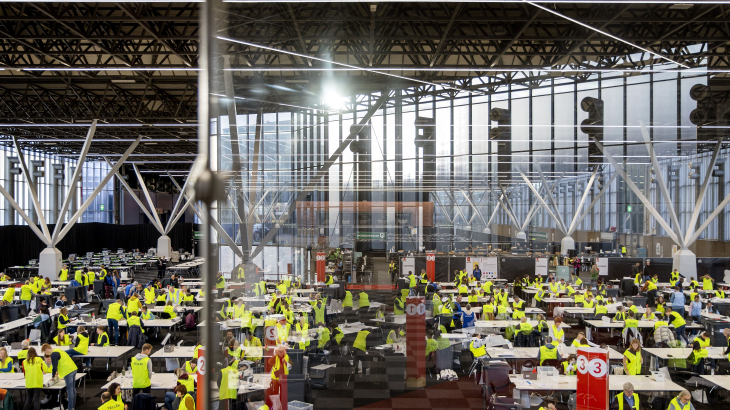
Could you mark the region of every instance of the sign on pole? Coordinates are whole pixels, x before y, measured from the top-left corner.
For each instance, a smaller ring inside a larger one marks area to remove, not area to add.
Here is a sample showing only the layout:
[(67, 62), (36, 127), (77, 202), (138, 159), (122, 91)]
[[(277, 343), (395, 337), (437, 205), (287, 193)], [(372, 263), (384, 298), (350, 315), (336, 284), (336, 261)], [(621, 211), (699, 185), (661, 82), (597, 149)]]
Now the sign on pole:
[(324, 282), (325, 280), (326, 260), (326, 256), (324, 252), (316, 252), (316, 266), (317, 278), (317, 282)]
[(582, 347), (577, 349), (577, 394), (576, 398), (577, 410), (603, 410), (608, 408), (609, 402), (609, 380), (608, 350), (588, 347)]
[(435, 281), (435, 262), (436, 254), (434, 253), (427, 253), (426, 256), (426, 271), (430, 281)]
[(609, 258), (605, 257), (600, 257), (602, 258), (596, 258), (596, 264), (599, 270), (599, 275), (602, 276), (608, 276), (609, 272)]
[(406, 384), (408, 388), (412, 388), (425, 387), (426, 383), (425, 355), (426, 341), (426, 310), (425, 299), (422, 297), (409, 297), (406, 301)]
[(409, 272), (414, 272), (415, 275), (415, 258), (411, 257), (402, 257), (401, 260), (401, 267), (402, 267), (400, 276), (403, 277), (408, 276)]

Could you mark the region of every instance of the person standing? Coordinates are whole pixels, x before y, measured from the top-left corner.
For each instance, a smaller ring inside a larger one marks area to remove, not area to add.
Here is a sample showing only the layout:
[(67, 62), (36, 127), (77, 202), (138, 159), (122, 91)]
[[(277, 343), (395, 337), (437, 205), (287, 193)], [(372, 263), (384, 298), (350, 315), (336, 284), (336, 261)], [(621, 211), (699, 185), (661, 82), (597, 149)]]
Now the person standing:
[(482, 272), (481, 271), (478, 264), (475, 264), (475, 266), (473, 272), (473, 277), (478, 281), (482, 280), (481, 279)]
[(22, 366), (23, 370), (27, 394), (25, 404), (23, 408), (25, 410), (40, 410), (41, 403), (40, 396), (43, 385), (43, 374), (50, 372), (50, 368), (46, 362), (38, 356), (34, 348), (30, 348), (28, 351), (28, 355)]
[(133, 394), (136, 395), (141, 392), (146, 393), (150, 393), (151, 389), (151, 380), (153, 373), (152, 366), (152, 362), (149, 356), (153, 347), (149, 344), (144, 344), (141, 352), (131, 359), (131, 365), (133, 380)]
[(686, 298), (680, 286), (677, 286), (674, 291), (670, 297), (671, 309), (682, 317), (683, 317), (685, 312), (685, 304)]
[(166, 265), (165, 257), (163, 256), (158, 259), (157, 264), (158, 275), (158, 279), (164, 279), (167, 266)]
[(62, 378), (65, 382), (68, 399), (67, 410), (75, 410), (76, 392), (75, 383), (76, 381), (77, 367), (69, 355), (64, 351), (57, 348), (53, 349), (49, 344), (44, 344), (41, 349), (46, 359), (46, 364), (52, 365), (52, 378)]
[(106, 316), (109, 330), (111, 335), (114, 339), (114, 345), (118, 345), (119, 333), (118, 321), (123, 319), (125, 316), (124, 308), (123, 307), (123, 303), (121, 299), (117, 299), (115, 303), (110, 304), (107, 310)]

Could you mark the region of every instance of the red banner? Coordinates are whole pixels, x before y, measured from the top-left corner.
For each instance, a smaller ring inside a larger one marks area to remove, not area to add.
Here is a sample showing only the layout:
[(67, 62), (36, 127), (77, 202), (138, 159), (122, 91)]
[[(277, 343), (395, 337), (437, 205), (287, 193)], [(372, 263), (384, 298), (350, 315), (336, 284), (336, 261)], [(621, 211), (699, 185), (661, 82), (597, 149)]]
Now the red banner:
[(317, 282), (325, 282), (326, 257), (325, 252), (316, 252), (316, 266), (317, 278)]
[(577, 410), (600, 410), (607, 409), (609, 405), (609, 380), (608, 351), (602, 349), (585, 347), (577, 349)]
[(426, 383), (425, 355), (426, 341), (425, 335), (426, 333), (426, 310), (425, 299), (422, 297), (408, 297), (406, 300), (406, 355), (407, 359), (406, 366), (407, 374), (406, 384), (408, 388), (412, 388), (425, 387)]
[(433, 282), (435, 281), (435, 262), (436, 254), (434, 253), (427, 253), (426, 256), (426, 271), (430, 281)]
[[(198, 350), (198, 356), (196, 368), (197, 378), (197, 386), (201, 386), (199, 387), (205, 386), (205, 382), (207, 370), (207, 366), (205, 358), (205, 348), (201, 346)], [(206, 408), (206, 401), (201, 389), (201, 393), (198, 393), (196, 397), (196, 408), (202, 409)]]

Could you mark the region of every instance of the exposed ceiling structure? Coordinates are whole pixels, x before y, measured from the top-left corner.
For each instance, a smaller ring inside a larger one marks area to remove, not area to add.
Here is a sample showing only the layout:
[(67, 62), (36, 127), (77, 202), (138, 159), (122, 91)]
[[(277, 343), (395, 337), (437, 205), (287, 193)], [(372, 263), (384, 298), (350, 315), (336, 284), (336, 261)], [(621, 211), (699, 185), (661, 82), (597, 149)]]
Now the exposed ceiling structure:
[[(322, 102), (323, 88), (335, 81), (345, 95), (376, 93), (385, 87), (410, 88), (408, 97), (412, 103), (423, 93), (448, 95), (464, 90), (480, 94), (499, 92), (508, 84), (516, 88), (538, 87), (545, 81), (558, 76), (582, 82), (590, 74), (582, 70), (613, 69), (645, 69), (673, 62), (691, 68), (728, 69), (729, 4), (565, 3), (492, 2), (478, 3), (263, 3), (226, 3), (221, 11), (220, 52), (230, 58), (239, 113), (265, 111), (290, 111), (296, 107), (314, 107)], [(146, 164), (147, 168), (187, 169), (197, 150), (197, 84), (199, 17), (198, 3), (25, 3), (0, 3), (0, 138), (19, 137), (25, 146), (66, 154), (79, 152), (91, 119), (100, 119), (96, 138), (105, 142), (94, 145), (89, 155), (121, 154), (137, 134), (145, 137), (137, 152), (147, 161), (169, 161)]]

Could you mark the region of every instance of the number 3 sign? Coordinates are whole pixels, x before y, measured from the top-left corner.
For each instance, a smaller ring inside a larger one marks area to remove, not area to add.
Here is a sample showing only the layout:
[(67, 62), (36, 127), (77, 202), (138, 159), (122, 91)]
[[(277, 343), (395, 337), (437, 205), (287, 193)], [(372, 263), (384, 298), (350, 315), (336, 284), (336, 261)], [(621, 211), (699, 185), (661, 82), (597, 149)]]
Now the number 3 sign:
[(609, 396), (608, 391), (608, 350), (586, 347), (577, 349), (577, 389), (576, 406), (578, 410), (592, 410), (607, 409)]

